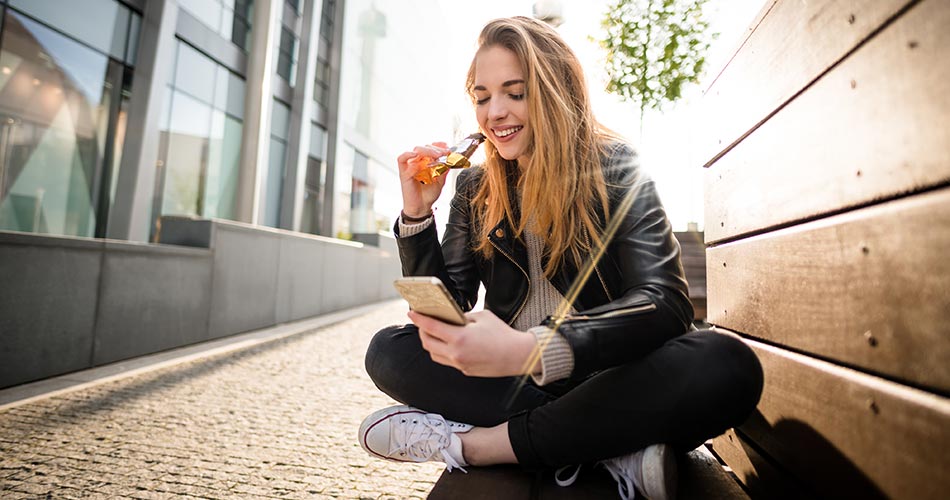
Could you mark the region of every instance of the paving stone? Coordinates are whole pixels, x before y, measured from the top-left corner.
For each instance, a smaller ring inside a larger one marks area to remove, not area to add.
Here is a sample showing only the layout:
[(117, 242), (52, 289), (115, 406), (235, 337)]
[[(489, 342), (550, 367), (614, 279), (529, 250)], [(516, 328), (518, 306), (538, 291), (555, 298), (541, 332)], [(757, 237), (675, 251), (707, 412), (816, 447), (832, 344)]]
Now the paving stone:
[(424, 498), (443, 470), (442, 464), (399, 464), (372, 459), (355, 443), (356, 431), (362, 419), (373, 410), (395, 403), (377, 390), (363, 370), (363, 354), (372, 335), (384, 326), (405, 321), (404, 305), (388, 302), (370, 314), (297, 336), (213, 358), (198, 360), (48, 398), (0, 411), (0, 497), (5, 498), (90, 498), (329, 498)]

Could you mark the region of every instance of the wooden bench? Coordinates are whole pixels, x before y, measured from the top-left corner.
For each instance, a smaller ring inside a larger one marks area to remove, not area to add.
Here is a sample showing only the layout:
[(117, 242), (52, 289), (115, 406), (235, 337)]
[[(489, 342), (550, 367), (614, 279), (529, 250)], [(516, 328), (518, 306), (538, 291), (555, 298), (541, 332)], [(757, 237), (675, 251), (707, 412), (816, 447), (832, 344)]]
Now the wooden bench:
[(950, 485), (950, 338), (945, 327), (950, 304), (950, 85), (950, 2), (942, 0), (811, 1), (769, 0), (730, 61), (705, 93), (701, 145), (705, 167), (708, 322), (738, 334), (757, 352), (765, 372), (765, 389), (756, 413), (748, 422), (714, 441), (711, 449), (735, 471), (755, 498), (947, 498)]
[[(535, 499), (543, 500), (572, 499), (606, 499), (618, 497), (617, 484), (602, 467), (585, 467), (579, 476), (577, 482), (569, 487), (561, 487), (556, 484), (551, 471), (544, 473), (529, 473), (516, 466), (496, 466), (483, 468), (468, 468), (467, 474), (460, 471), (444, 472), (428, 496), (429, 500), (512, 500)], [(749, 499), (738, 483), (703, 446), (678, 459), (679, 482), (678, 487), (678, 500)]]

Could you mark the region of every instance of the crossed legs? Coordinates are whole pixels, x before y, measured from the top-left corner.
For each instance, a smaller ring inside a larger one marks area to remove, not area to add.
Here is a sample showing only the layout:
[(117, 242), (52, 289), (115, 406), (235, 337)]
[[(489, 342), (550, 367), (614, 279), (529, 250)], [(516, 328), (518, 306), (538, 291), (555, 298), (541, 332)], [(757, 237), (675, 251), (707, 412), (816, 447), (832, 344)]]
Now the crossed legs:
[(529, 467), (554, 467), (594, 461), (622, 455), (656, 443), (667, 443), (686, 451), (740, 423), (753, 411), (762, 389), (762, 370), (753, 352), (738, 339), (710, 331), (689, 332), (666, 343), (655, 351), (626, 365), (606, 369), (583, 380), (570, 380), (543, 387), (515, 378), (485, 378), (464, 376), (459, 370), (434, 363), (421, 345), (414, 324), (383, 329), (373, 338), (366, 355), (366, 371), (381, 390), (398, 401), (445, 418), (474, 425), (473, 430), (461, 435), (466, 462), (476, 465), (517, 462)]

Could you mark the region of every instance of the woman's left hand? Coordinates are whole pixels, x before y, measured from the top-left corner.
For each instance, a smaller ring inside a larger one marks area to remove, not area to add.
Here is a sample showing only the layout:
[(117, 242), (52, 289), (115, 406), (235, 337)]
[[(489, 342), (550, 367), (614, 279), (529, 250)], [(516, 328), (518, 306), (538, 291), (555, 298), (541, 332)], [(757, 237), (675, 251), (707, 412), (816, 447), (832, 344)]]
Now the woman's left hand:
[[(513, 329), (489, 310), (465, 314), (470, 322), (464, 326), (456, 326), (410, 310), (409, 317), (418, 328), (423, 348), (427, 350), (435, 362), (456, 368), (467, 376), (498, 377), (524, 375), (526, 362), (531, 357), (536, 345), (535, 335)], [(531, 371), (541, 368), (539, 360)]]

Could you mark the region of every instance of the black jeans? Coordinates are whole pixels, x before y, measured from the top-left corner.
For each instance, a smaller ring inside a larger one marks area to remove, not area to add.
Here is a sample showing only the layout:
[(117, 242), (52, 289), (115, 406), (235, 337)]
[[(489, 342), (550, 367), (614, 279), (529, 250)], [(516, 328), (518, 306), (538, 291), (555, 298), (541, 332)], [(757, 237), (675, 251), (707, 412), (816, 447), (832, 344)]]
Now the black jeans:
[(763, 385), (762, 369), (753, 351), (738, 339), (711, 331), (694, 331), (672, 339), (652, 353), (625, 365), (606, 369), (582, 380), (568, 379), (541, 387), (517, 377), (499, 378), (470, 377), (453, 368), (435, 363), (422, 347), (415, 325), (383, 328), (370, 342), (365, 361), (367, 372), (379, 389), (398, 401), (461, 422), (486, 427), (509, 421), (509, 438), (520, 464), (529, 468), (552, 467), (589, 462), (626, 454), (656, 443), (666, 443), (687, 451), (743, 422), (756, 407)]

